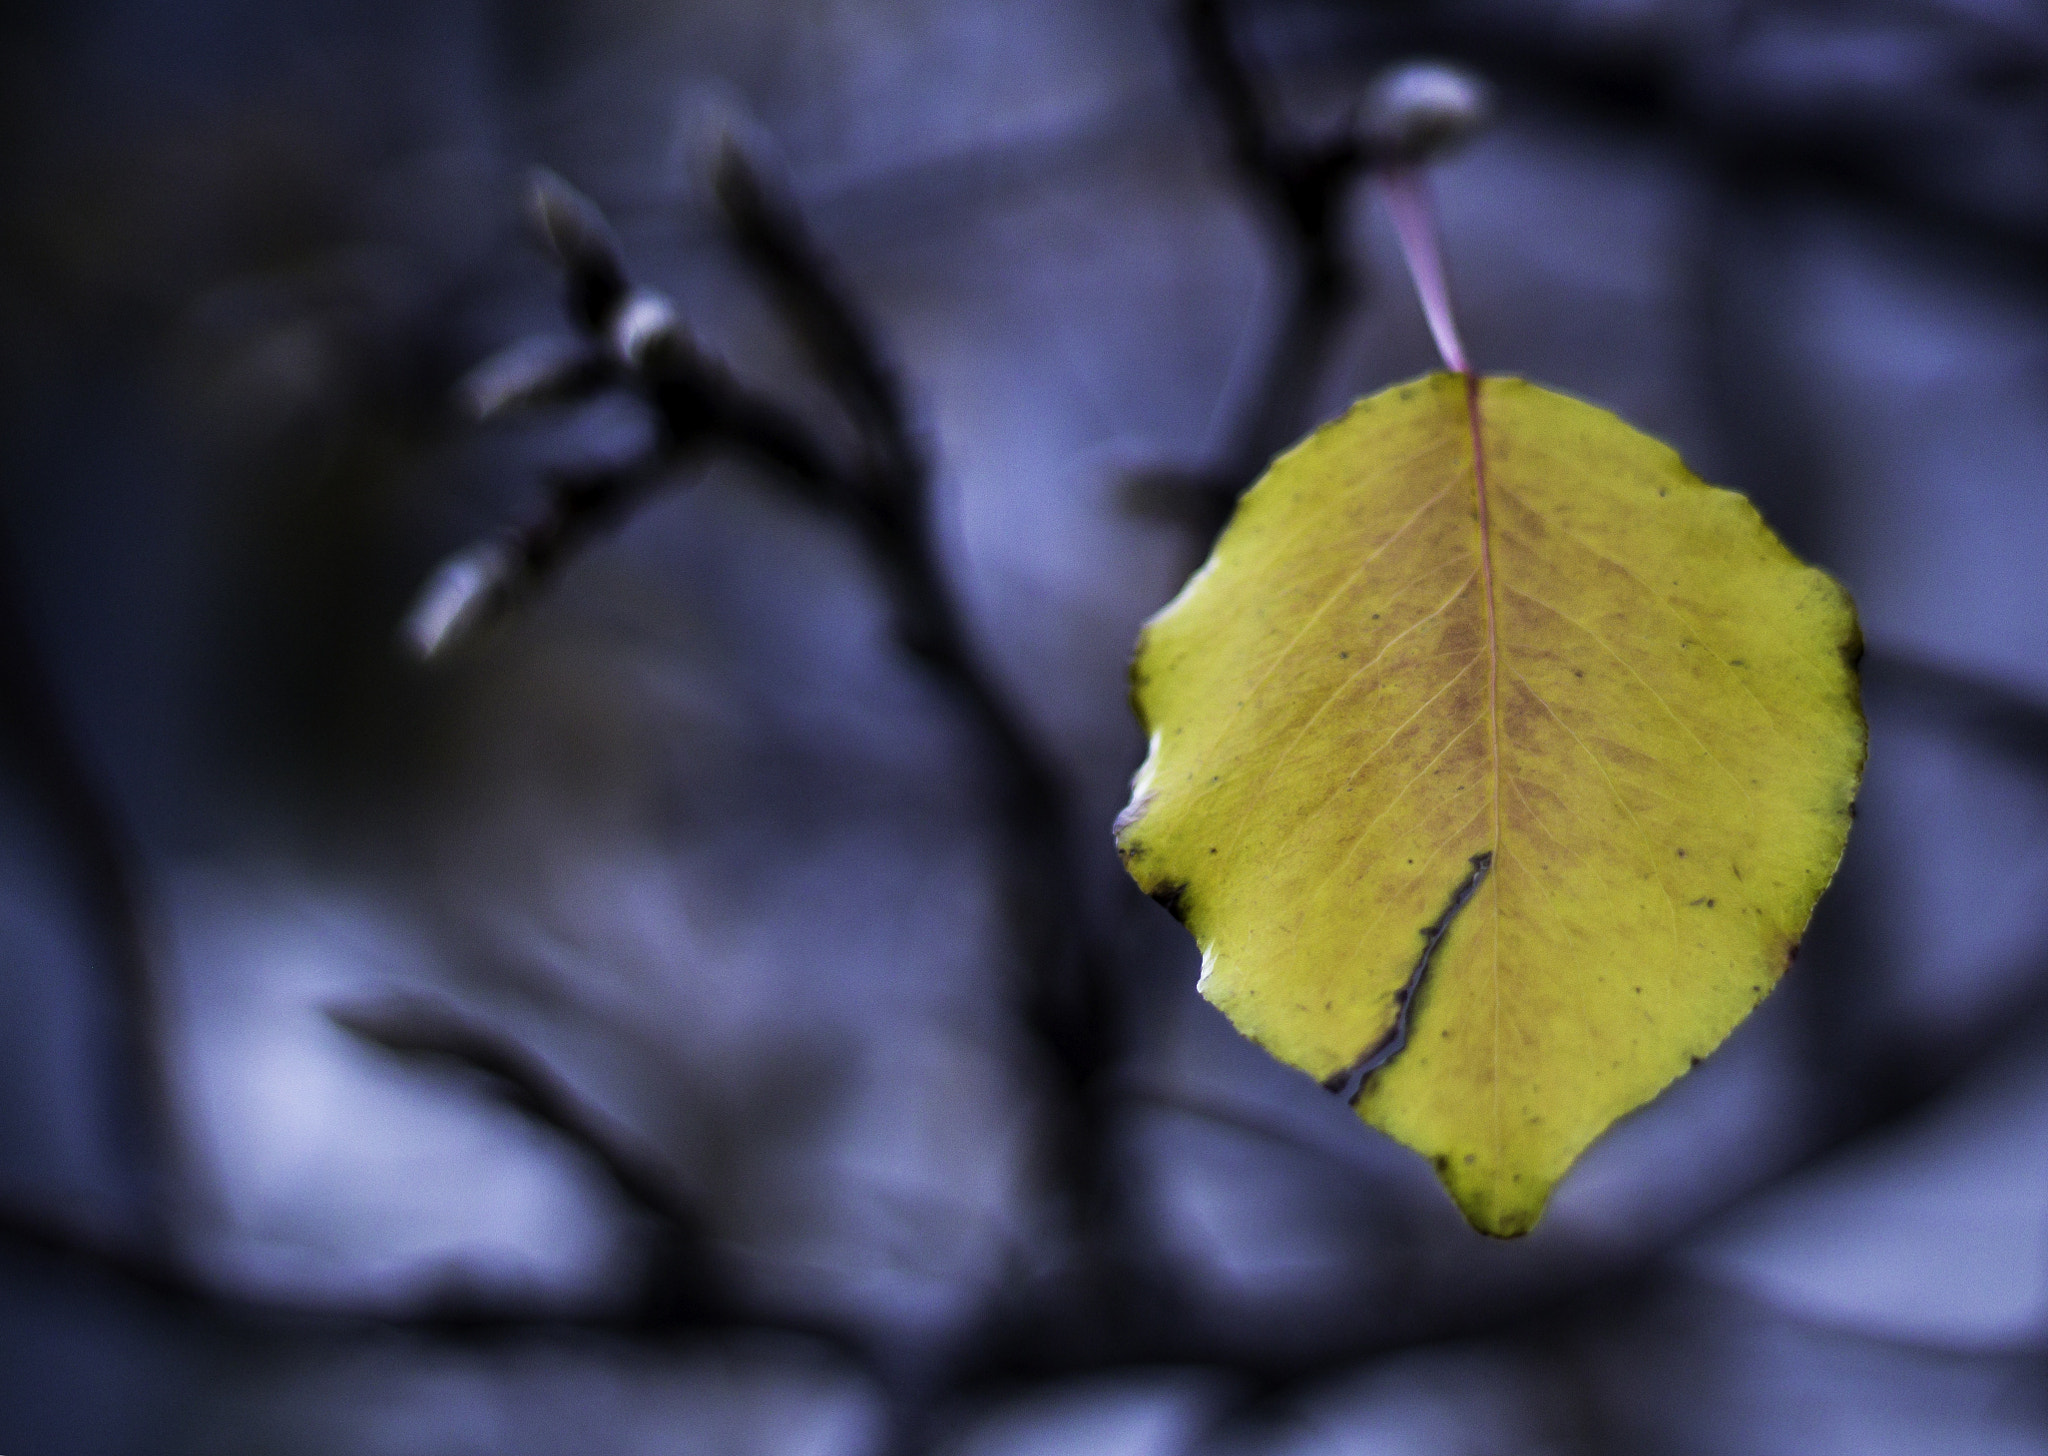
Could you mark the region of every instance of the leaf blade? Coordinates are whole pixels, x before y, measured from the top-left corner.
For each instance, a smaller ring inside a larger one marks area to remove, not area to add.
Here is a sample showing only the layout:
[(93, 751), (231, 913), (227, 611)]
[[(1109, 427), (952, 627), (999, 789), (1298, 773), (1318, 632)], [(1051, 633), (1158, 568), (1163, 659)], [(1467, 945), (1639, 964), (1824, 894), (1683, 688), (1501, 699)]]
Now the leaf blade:
[[(1209, 563), (1145, 630), (1134, 665), (1134, 701), (1153, 738), (1118, 839), (1139, 885), (1174, 904), (1204, 949), (1202, 989), (1246, 1033), (1317, 1079), (1340, 1080), (1405, 1032), (1403, 1048), (1369, 1070), (1355, 1104), (1362, 1117), (1427, 1155), (1474, 1226), (1502, 1235), (1531, 1228), (1556, 1181), (1597, 1134), (1711, 1050), (1775, 982), (1841, 852), (1864, 747), (1853, 669), (1854, 611), (1838, 585), (1790, 556), (1744, 498), (1697, 482), (1670, 451), (1600, 410), (1515, 380), (1435, 375), (1374, 395), (1288, 453), (1247, 496)], [(1487, 869), (1453, 907), (1454, 894), (1483, 857)]]

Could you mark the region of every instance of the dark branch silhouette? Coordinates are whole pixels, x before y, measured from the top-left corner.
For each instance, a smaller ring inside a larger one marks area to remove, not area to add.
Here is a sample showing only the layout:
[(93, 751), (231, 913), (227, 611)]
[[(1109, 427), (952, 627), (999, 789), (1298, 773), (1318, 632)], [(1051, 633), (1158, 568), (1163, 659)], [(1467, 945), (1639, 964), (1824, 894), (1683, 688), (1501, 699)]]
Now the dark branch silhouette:
[(710, 1254), (708, 1230), (699, 1210), (678, 1190), (674, 1175), (632, 1145), (628, 1135), (587, 1104), (543, 1062), (526, 1049), (453, 1006), (435, 999), (409, 996), (365, 1004), (333, 1007), (328, 1014), (336, 1025), (393, 1054), (447, 1062), (487, 1077), (502, 1100), (581, 1151), (596, 1164), (616, 1191), (660, 1232), (656, 1274), (647, 1281), (647, 1313), (669, 1319), (704, 1321), (730, 1318), (734, 1298)]
[(112, 1029), (98, 1072), (109, 1082), (115, 1146), (137, 1179), (141, 1207), (132, 1210), (139, 1247), (162, 1248), (177, 1211), (178, 1156), (163, 1061), (165, 1040), (152, 968), (150, 920), (137, 855), (117, 811), (78, 748), (56, 688), (48, 676), (17, 585), (13, 542), (0, 522), (0, 740), (16, 754), (61, 843), (88, 919), (98, 933), (103, 998)]
[(1176, 11), (1191, 79), (1225, 138), (1238, 183), (1269, 224), (1286, 273), (1285, 299), (1256, 383), (1238, 410), (1216, 461), (1192, 473), (1150, 472), (1130, 482), (1129, 498), (1139, 510), (1185, 521), (1204, 550), (1229, 520), (1237, 499), (1279, 451), (1296, 441), (1315, 421), (1318, 386), (1325, 380), (1336, 339), (1368, 293), (1365, 271), (1348, 246), (1344, 214), (1359, 181), (1377, 169), (1419, 166), (1464, 142), (1486, 119), (1488, 100), (1475, 78), (1437, 66), (1411, 65), (1389, 69), (1366, 90), (1349, 116), (1324, 136), (1306, 137), (1284, 117), (1239, 44), (1222, 0), (1181, 0)]

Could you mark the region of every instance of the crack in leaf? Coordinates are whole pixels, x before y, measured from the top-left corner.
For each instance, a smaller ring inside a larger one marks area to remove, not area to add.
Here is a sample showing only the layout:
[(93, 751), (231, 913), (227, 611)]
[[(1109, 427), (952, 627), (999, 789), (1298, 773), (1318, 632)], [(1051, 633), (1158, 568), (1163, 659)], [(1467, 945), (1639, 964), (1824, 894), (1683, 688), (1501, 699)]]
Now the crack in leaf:
[(1492, 865), (1494, 852), (1488, 851), (1470, 857), (1470, 870), (1456, 888), (1439, 918), (1421, 931), (1425, 943), (1411, 974), (1396, 998), (1398, 1011), (1393, 1027), (1346, 1068), (1324, 1079), (1321, 1085), (1344, 1100), (1347, 1105), (1354, 1104), (1363, 1089), (1366, 1078), (1389, 1062), (1405, 1048), (1415, 1000), (1438, 948), (1454, 920), (1476, 892)]

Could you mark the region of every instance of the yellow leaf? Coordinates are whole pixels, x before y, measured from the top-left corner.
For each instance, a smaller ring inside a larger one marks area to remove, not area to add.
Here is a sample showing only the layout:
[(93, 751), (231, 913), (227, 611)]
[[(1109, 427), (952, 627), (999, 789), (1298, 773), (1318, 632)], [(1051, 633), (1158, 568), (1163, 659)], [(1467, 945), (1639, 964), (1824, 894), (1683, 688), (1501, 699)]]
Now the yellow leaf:
[(1151, 742), (1117, 835), (1129, 872), (1188, 925), (1204, 953), (1200, 990), (1270, 1052), (1347, 1095), (1365, 1120), (1427, 1156), (1473, 1226), (1501, 1237), (1528, 1232), (1571, 1163), (1599, 1134), (1715, 1048), (1781, 976), (1843, 849), (1866, 746), (1855, 669), (1861, 639), (1847, 593), (1785, 549), (1743, 496), (1701, 484), (1669, 449), (1598, 409), (1516, 379), (1435, 374), (1363, 400), (1280, 459), (1243, 500), (1209, 562), (1143, 631), (1133, 668), (1134, 700)]

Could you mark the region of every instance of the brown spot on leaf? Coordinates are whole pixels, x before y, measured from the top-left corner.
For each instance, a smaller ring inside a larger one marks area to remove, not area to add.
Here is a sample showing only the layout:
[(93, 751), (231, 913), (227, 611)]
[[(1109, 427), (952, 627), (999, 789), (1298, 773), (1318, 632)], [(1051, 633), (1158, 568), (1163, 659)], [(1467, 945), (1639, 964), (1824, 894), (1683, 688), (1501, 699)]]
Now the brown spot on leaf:
[(1187, 918), (1187, 901), (1188, 887), (1185, 882), (1168, 880), (1161, 882), (1147, 891), (1151, 898), (1184, 924)]

